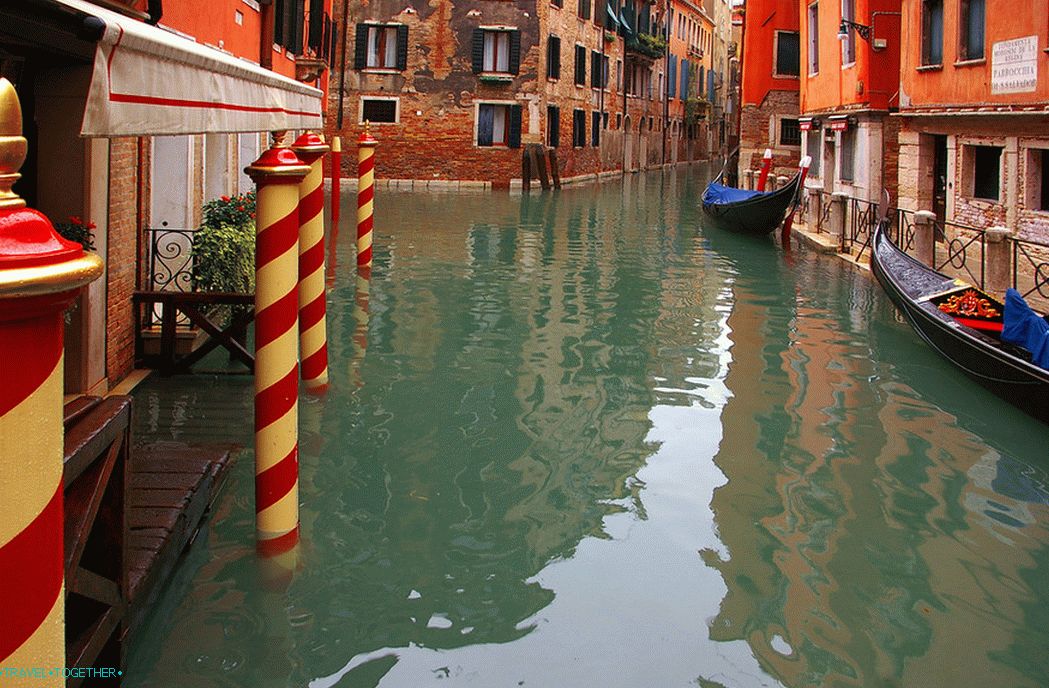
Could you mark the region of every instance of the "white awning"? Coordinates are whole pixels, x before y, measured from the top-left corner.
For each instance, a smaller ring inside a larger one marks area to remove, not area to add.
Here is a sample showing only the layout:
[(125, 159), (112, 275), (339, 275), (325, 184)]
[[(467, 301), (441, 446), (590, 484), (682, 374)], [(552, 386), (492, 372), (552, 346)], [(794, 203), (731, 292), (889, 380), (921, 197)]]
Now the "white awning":
[(105, 30), (97, 45), (93, 73), (80, 134), (91, 137), (188, 134), (211, 132), (252, 132), (321, 128), (323, 107), (322, 91), (233, 56), (82, 0), (53, 0), (57, 3), (104, 22)]

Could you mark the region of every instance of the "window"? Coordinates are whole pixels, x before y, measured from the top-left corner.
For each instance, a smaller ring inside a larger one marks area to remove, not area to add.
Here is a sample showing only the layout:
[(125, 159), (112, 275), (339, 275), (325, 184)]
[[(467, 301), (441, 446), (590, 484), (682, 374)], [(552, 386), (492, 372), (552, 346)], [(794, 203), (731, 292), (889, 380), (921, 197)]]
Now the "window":
[(972, 60), (984, 58), (985, 0), (960, 0), (960, 27), (959, 56), (960, 60)]
[(551, 0), (551, 4), (556, 7), (559, 8), (563, 8), (563, 0)]
[(1049, 211), (1049, 150), (1034, 150), (1032, 152), (1037, 164), (1037, 170), (1038, 174), (1030, 176), (1039, 182), (1039, 197), (1033, 207), (1038, 210)]
[(667, 84), (668, 86), (667, 94), (668, 98), (672, 99), (676, 97), (676, 86), (678, 62), (678, 57), (673, 54), (669, 55), (668, 80)]
[(480, 103), (478, 107), (477, 130), (477, 146), (504, 146), (517, 149), (520, 145), (521, 121), (521, 107), (517, 105)]
[(372, 123), (396, 123), (399, 121), (398, 114), (398, 108), (399, 100), (396, 98), (361, 98), (361, 122), (368, 121)]
[(574, 83), (577, 85), (586, 86), (586, 47), (579, 45), (575, 45), (575, 64)]
[(689, 94), (688, 88), (689, 84), (689, 63), (685, 61), (682, 61), (681, 66), (680, 89), (681, 99), (684, 100), (688, 98)]
[(943, 0), (922, 0), (922, 65), (941, 65), (943, 57)]
[(782, 146), (800, 146), (801, 142), (801, 131), (798, 119), (789, 119), (785, 118), (780, 120), (780, 139), (779, 144)]
[(303, 49), (303, 38), (305, 22), (305, 0), (275, 0), (274, 7), (274, 43), (285, 47), (288, 52), (295, 55), (301, 54)]
[(560, 78), (560, 71), (561, 41), (558, 36), (551, 35), (548, 39), (547, 62), (547, 78), (556, 80)]
[(600, 146), (601, 118), (601, 111), (593, 111), (591, 114), (591, 146), (596, 147)]
[(371, 68), (404, 70), (407, 65), (407, 50), (408, 26), (402, 25), (357, 24), (356, 32), (355, 55), (355, 69)]
[(609, 79), (609, 57), (602, 54), (596, 51), (591, 51), (591, 86), (594, 88), (607, 87)]
[(581, 19), (588, 20), (590, 19), (591, 11), (591, 0), (578, 0), (578, 15)]
[(972, 190), (972, 198), (999, 201), (1000, 175), (1000, 165), (1002, 148), (995, 146), (966, 146), (965, 151), (968, 155), (967, 167), (971, 170), (971, 183), (966, 186)]
[(547, 106), (547, 118), (548, 146), (555, 148), (559, 147), (560, 129), (560, 114), (559, 107), (553, 106)]
[(808, 68), (809, 74), (817, 74), (819, 71), (819, 32), (818, 9), (818, 3), (814, 3), (808, 6), (808, 19), (807, 24), (808, 46)]
[(800, 70), (799, 33), (791, 31), (775, 31), (775, 76), (799, 76)]
[(856, 140), (855, 129), (851, 128), (841, 132), (839, 158), (840, 158), (839, 171), (840, 180), (853, 182), (854, 176), (855, 142)]
[(582, 110), (577, 109), (573, 111), (573, 147), (586, 147), (586, 113)]
[(821, 173), (821, 166), (822, 158), (820, 146), (820, 141), (822, 137), (820, 131), (814, 129), (807, 132), (806, 143), (806, 153), (811, 159), (810, 170), (809, 174), (815, 178), (819, 178)]
[(520, 58), (520, 32), (515, 29), (489, 29), (477, 28), (473, 34), (472, 55), (473, 73), (517, 74), (519, 70)]
[[(842, 42), (842, 64), (846, 65), (854, 63), (856, 59), (856, 39), (855, 30), (851, 29), (846, 32), (846, 37)], [(841, 0), (841, 15), (843, 20), (855, 22), (855, 0)]]

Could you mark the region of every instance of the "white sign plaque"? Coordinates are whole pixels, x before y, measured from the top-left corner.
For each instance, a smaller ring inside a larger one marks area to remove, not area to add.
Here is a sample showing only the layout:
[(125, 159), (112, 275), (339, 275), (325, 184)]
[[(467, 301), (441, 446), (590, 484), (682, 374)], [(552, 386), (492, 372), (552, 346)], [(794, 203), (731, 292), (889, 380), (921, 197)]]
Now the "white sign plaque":
[(1031, 36), (1023, 38), (993, 43), (991, 71), (991, 94), (1002, 94), (1034, 92), (1037, 86), (1037, 78), (1038, 36)]

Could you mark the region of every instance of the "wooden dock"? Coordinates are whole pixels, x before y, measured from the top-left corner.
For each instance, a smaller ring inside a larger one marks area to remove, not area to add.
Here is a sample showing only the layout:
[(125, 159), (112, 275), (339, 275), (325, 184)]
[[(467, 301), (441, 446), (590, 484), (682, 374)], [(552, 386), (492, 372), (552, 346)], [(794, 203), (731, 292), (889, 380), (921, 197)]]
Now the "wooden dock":
[[(237, 444), (161, 442), (135, 445), (131, 432), (132, 398), (114, 395), (105, 399), (86, 397), (68, 403), (65, 409), (65, 507), (67, 666), (122, 666), (123, 644), (155, 602), (189, 544), (193, 541), (226, 477)], [(81, 682), (71, 678), (70, 687)]]

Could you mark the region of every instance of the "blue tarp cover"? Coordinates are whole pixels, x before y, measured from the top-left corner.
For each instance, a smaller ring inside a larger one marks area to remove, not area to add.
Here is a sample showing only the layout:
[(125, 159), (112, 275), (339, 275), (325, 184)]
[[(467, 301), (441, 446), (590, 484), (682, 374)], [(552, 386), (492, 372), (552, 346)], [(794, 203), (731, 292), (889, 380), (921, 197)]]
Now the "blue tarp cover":
[(710, 183), (703, 195), (703, 202), (708, 204), (712, 203), (717, 204), (729, 203), (743, 201), (767, 193), (758, 191), (738, 189), (715, 183)]
[(1003, 341), (1021, 346), (1031, 352), (1034, 363), (1045, 369), (1049, 369), (1049, 322), (1030, 308), (1016, 289), (1007, 289), (1003, 319), (1004, 323), (1001, 337)]

